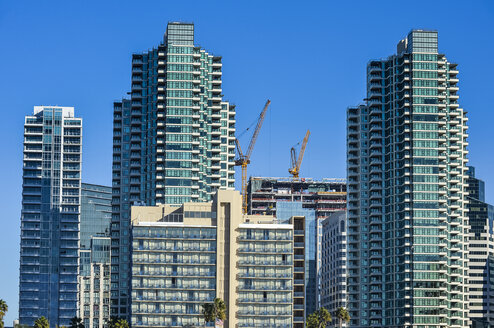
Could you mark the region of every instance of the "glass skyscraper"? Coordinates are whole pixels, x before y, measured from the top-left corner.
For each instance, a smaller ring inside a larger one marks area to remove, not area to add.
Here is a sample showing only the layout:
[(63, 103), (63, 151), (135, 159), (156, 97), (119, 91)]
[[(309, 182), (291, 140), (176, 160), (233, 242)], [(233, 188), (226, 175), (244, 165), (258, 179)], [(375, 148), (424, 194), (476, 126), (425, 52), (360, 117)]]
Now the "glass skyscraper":
[(187, 202), (211, 201), (216, 189), (234, 189), (235, 123), (235, 107), (224, 101), (221, 86), (222, 68), (221, 57), (212, 55), (194, 44), (194, 25), (187, 23), (169, 23), (163, 42), (155, 48), (132, 56), (132, 80), (131, 97), (114, 104), (113, 165), (113, 188), (111, 232), (112, 238), (112, 315), (128, 316), (129, 308), (129, 276), (130, 270), (129, 243), (130, 205), (181, 204)]
[(438, 52), (438, 36), (436, 31), (413, 30), (397, 45), (397, 53), (385, 59), (370, 61), (367, 67), (367, 93), (366, 104), (348, 109), (347, 118), (348, 230), (348, 301), (352, 327), (465, 327), (469, 326), (468, 303), (468, 220), (466, 192), (467, 162), (467, 114), (458, 104), (457, 65), (449, 62), (444, 54)]
[(35, 320), (44, 315), (49, 321), (51, 327), (69, 325), (70, 319), (76, 315), (79, 233), (81, 153), (82, 119), (74, 117), (74, 107), (35, 106), (33, 115), (25, 117), (24, 137), (23, 182), (21, 222), (19, 313), (20, 324), (32, 326)]

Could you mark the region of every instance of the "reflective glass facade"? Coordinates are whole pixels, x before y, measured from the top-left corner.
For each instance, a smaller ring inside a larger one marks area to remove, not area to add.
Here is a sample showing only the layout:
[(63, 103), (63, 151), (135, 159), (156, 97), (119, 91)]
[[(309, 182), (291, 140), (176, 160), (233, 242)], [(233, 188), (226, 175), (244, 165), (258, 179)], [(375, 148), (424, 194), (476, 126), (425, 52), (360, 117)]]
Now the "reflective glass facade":
[(112, 302), (113, 314), (127, 316), (129, 309), (129, 270), (130, 266), (129, 245), (130, 206), (140, 204), (152, 205), (161, 204), (180, 204), (188, 202), (210, 201), (216, 189), (234, 189), (235, 123), (235, 107), (224, 101), (222, 93), (222, 68), (221, 57), (212, 55), (194, 44), (194, 24), (169, 22), (163, 43), (149, 51), (132, 55), (132, 82), (131, 97), (114, 104), (113, 162), (112, 255)]
[(450, 62), (437, 51), (437, 31), (414, 30), (398, 44), (397, 54), (381, 60), (370, 60), (367, 69), (367, 93), (366, 104), (348, 109), (347, 118), (348, 228), (348, 289), (351, 325), (357, 327), (468, 327), (468, 232), (467, 199), (465, 195), (467, 162), (467, 114), (458, 104), (458, 82), (456, 64)]
[(91, 245), (91, 236), (110, 236), (111, 206), (112, 189), (111, 187), (85, 183), (81, 183), (81, 204), (80, 227), (80, 245), (81, 249), (89, 249)]
[(69, 325), (70, 319), (76, 315), (79, 235), (81, 153), (82, 119), (74, 117), (74, 109), (70, 107), (39, 106), (34, 108), (34, 115), (25, 117), (24, 134), (23, 185), (22, 200), (21, 225), (19, 317), (21, 325), (32, 325), (37, 318), (44, 315), (49, 321), (51, 327)]

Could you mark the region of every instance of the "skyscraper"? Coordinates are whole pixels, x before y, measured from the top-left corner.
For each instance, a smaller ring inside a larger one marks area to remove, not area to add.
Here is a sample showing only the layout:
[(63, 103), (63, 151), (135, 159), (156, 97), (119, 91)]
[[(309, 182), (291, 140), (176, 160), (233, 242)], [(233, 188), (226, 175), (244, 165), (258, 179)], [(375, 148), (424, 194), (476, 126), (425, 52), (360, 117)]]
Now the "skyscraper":
[(370, 61), (367, 68), (367, 96), (365, 105), (349, 108), (347, 116), (348, 234), (348, 303), (352, 327), (467, 327), (469, 323), (468, 314), (468, 221), (466, 192), (467, 120), (466, 113), (458, 104), (457, 65), (449, 62), (444, 54), (438, 53), (437, 31), (412, 30), (397, 46), (397, 53), (385, 59)]
[(74, 117), (74, 107), (35, 106), (33, 115), (25, 117), (24, 136), (23, 182), (21, 222), (19, 313), (20, 324), (31, 326), (38, 317), (45, 316), (49, 321), (51, 327), (69, 325), (70, 319), (76, 315), (79, 235), (82, 119)]
[(467, 192), (468, 190), (468, 214), (470, 227), (469, 244), (469, 303), (470, 317), (472, 320), (472, 327), (477, 328), (490, 327), (494, 322), (494, 236), (493, 232), (494, 224), (494, 207), (485, 202), (485, 189), (484, 182), (476, 177), (474, 167), (468, 167)]
[(130, 205), (135, 204), (181, 204), (187, 202), (210, 201), (216, 189), (234, 189), (235, 107), (222, 99), (221, 83), (222, 69), (221, 57), (212, 55), (194, 44), (194, 24), (169, 22), (163, 43), (144, 53), (132, 55), (132, 83), (131, 98), (114, 104), (113, 175), (112, 223), (112, 315), (128, 316), (130, 260), (129, 253)]

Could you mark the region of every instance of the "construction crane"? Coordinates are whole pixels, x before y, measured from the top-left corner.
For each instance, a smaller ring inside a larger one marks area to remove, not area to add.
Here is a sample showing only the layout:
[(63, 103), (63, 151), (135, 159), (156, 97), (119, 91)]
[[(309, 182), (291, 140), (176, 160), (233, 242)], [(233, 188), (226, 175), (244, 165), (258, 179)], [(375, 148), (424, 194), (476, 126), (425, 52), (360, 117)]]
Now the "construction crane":
[(309, 138), (310, 132), (308, 129), (303, 140), (298, 158), (297, 159), (296, 151), (294, 147), (291, 148), (291, 168), (288, 170), (290, 174), (292, 174), (293, 178), (299, 178), (300, 167), (301, 165), (304, 154), (307, 144)]
[(242, 174), (242, 209), (244, 214), (248, 213), (247, 212), (247, 165), (250, 164), (250, 158), (262, 125), (269, 105), (272, 102), (268, 99), (258, 119), (256, 127), (253, 134), (247, 151), (245, 154), (243, 153), (238, 139), (235, 139), (238, 157), (235, 161), (235, 166), (241, 166)]

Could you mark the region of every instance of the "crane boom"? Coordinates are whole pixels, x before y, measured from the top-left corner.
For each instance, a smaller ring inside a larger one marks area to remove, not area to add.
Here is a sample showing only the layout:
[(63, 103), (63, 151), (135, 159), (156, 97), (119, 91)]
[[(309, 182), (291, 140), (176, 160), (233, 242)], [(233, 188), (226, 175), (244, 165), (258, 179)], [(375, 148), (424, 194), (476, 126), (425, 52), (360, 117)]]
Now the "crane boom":
[(245, 156), (247, 160), (249, 160), (251, 155), (262, 125), (268, 108), (271, 102), (269, 99), (268, 99), (260, 115), (254, 132), (248, 148), (247, 152)]
[(302, 162), (305, 151), (308, 141), (310, 133), (310, 132), (308, 129), (307, 131), (303, 141), (300, 151), (297, 162), (297, 168), (299, 171)]
[(299, 176), (300, 169), (303, 158), (308, 141), (310, 134), (310, 130), (307, 130), (306, 134), (303, 140), (298, 158), (295, 163), (295, 159), (297, 158), (295, 149), (293, 146), (291, 149), (291, 160), (292, 166), (289, 170), (289, 173), (292, 174), (293, 178), (298, 178)]
[(266, 112), (271, 101), (268, 99), (260, 115), (254, 132), (249, 144), (249, 146), (246, 154), (243, 153), (238, 139), (235, 139), (238, 157), (235, 161), (235, 166), (241, 166), (242, 170), (242, 209), (244, 214), (248, 213), (247, 212), (247, 165), (250, 164), (250, 157), (252, 153), (255, 144), (264, 120)]

